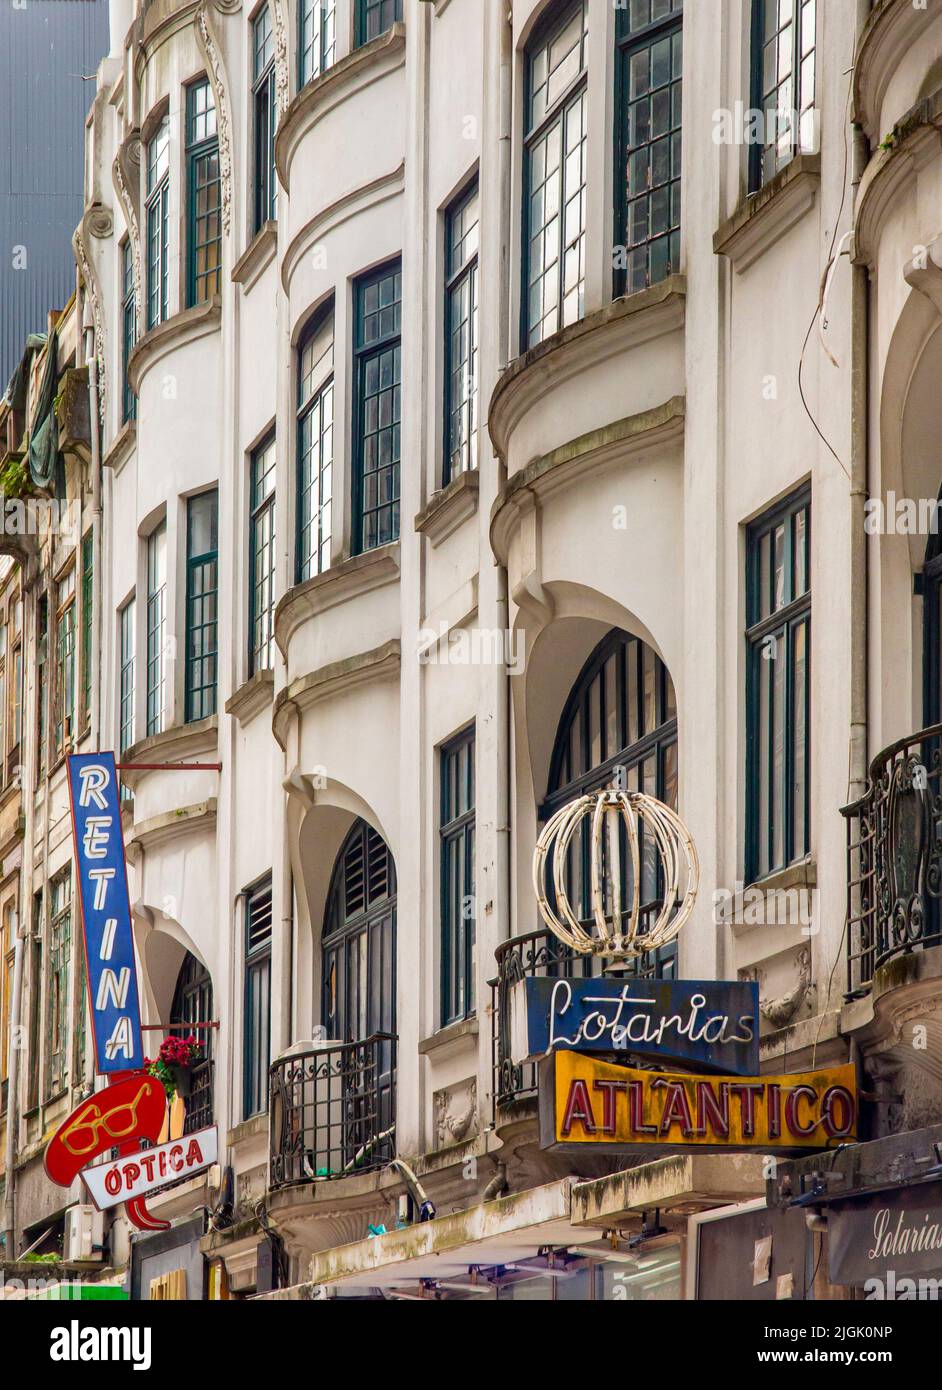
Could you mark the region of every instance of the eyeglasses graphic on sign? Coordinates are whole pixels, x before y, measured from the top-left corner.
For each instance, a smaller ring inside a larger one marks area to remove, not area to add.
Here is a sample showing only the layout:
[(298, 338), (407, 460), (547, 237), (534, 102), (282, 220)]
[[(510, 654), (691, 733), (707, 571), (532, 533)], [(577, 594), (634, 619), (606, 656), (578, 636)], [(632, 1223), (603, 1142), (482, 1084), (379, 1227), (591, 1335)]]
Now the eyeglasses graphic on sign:
[(137, 1139), (146, 1139), (151, 1143), (158, 1142), (166, 1116), (166, 1099), (163, 1087), (147, 1077), (136, 1075), (114, 1083), (80, 1105), (63, 1123), (50, 1140), (45, 1153), (45, 1170), (50, 1179), (58, 1185), (69, 1186), (86, 1163), (117, 1145)]

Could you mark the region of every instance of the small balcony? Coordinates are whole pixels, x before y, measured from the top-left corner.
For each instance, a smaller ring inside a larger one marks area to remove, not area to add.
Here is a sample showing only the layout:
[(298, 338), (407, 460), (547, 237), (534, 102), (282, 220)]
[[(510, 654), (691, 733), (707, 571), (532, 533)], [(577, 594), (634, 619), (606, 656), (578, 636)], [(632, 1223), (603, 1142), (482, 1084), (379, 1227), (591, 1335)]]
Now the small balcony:
[(381, 1169), (395, 1157), (395, 1094), (396, 1036), (378, 1032), (367, 1039), (351, 1043), (337, 1042), (309, 1043), (279, 1059), (270, 1068), (270, 1188), (277, 1189), (301, 1183), (336, 1179)]
[(871, 990), (876, 973), (893, 960), (942, 943), (942, 739), (942, 723), (895, 742), (871, 762), (868, 791), (842, 811), (847, 823), (847, 997), (861, 997)]

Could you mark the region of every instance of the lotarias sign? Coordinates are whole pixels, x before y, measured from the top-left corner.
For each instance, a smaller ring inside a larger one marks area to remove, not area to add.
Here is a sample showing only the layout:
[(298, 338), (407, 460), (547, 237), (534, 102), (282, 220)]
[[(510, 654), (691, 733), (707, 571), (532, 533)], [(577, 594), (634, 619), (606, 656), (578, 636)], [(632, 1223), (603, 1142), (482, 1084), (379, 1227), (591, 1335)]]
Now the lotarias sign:
[(689, 1150), (781, 1152), (823, 1149), (855, 1138), (858, 1112), (855, 1069), (852, 1064), (807, 1073), (771, 1076), (701, 1076), (647, 1071), (613, 1064), (572, 1051), (557, 1050), (540, 1064), (540, 1108), (541, 1148), (556, 1150), (626, 1152), (652, 1147), (669, 1151)]
[(707, 982), (602, 978), (558, 979), (537, 977), (520, 980), (510, 991), (510, 1053), (513, 1063), (537, 1060), (558, 1048), (595, 1053), (614, 1052), (688, 1064), (700, 1069), (746, 1075), (755, 1074), (759, 1068), (758, 985), (754, 982)]

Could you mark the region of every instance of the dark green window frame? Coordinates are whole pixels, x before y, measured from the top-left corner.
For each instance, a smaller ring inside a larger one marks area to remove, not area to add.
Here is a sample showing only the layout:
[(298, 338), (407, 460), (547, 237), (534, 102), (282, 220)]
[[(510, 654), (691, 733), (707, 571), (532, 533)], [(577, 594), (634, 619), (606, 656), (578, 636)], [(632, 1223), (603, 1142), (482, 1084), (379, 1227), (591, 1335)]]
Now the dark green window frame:
[(37, 721), (36, 770), (37, 782), (41, 781), (45, 774), (47, 766), (48, 719), (49, 705), (48, 695), (49, 689), (49, 602), (47, 594), (42, 594), (37, 601), (37, 672), (36, 713)]
[[(586, 207), (588, 0), (571, 2), (551, 10), (548, 22), (540, 25), (526, 53), (523, 238), (523, 280), (521, 300), (521, 341), (525, 351), (570, 324), (581, 320), (584, 311)], [(570, 45), (560, 50), (561, 41)]]
[(762, 138), (749, 146), (749, 189), (755, 193), (802, 151), (816, 149), (818, 139), (807, 140), (806, 121), (815, 122), (816, 0), (753, 0), (751, 55), (751, 107), (762, 114)]
[(275, 518), (276, 440), (274, 432), (253, 452), (250, 464), (249, 575), (249, 676), (259, 671), (273, 669), (273, 629), (275, 602)]
[(146, 619), (146, 732), (148, 736), (162, 732), (164, 727), (166, 696), (165, 650), (166, 644), (166, 592), (167, 536), (166, 522), (162, 521), (147, 538), (146, 549), (147, 578)]
[(440, 756), (441, 1000), (440, 1020), (443, 1027), (471, 1016), (475, 1013), (475, 946), (476, 924), (475, 897), (475, 730), (474, 725), (441, 748)]
[(811, 493), (805, 488), (755, 521), (748, 529), (746, 540), (746, 634), (747, 654), (746, 879), (750, 883), (803, 858), (809, 853), (811, 820), (810, 782), (811, 532)]
[(75, 570), (73, 565), (56, 585), (57, 603), (55, 633), (54, 692), (55, 703), (54, 744), (55, 758), (60, 757), (75, 740), (76, 654), (76, 619)]
[(305, 332), (298, 350), (297, 471), (297, 517), (296, 580), (302, 582), (330, 568), (333, 453), (334, 351), (333, 304), (323, 314), (317, 315)]
[(298, 0), (298, 37), (299, 89), (330, 68), (334, 64), (336, 53), (336, 0)]
[(186, 616), (185, 697), (185, 722), (193, 722), (215, 714), (217, 705), (218, 625), (218, 492), (214, 489), (189, 498), (187, 504)]
[(147, 147), (147, 170), (146, 227), (148, 287), (147, 292), (147, 323), (148, 329), (167, 319), (169, 310), (169, 116), (165, 114)]
[(47, 995), (47, 1051), (46, 1096), (50, 1099), (65, 1090), (69, 1073), (69, 993), (72, 934), (72, 911), (71, 864), (50, 883), (50, 902)]
[(135, 600), (133, 596), (119, 610), (119, 750), (122, 754), (135, 741), (136, 615)]
[(189, 307), (208, 301), (221, 290), (221, 189), (217, 121), (213, 90), (208, 78), (203, 78), (186, 87), (187, 173), (187, 302)]
[[(678, 730), (676, 698), (670, 674), (656, 652), (641, 639), (616, 628), (591, 653), (571, 691), (558, 726), (551, 761), (547, 796), (538, 816), (542, 825), (559, 809), (579, 797), (615, 783), (627, 790), (644, 792), (677, 809), (678, 785)], [(579, 907), (583, 921), (591, 919), (590, 880), (590, 822), (585, 821), (569, 849), (568, 874), (571, 901)], [(651, 921), (663, 898), (663, 882), (652, 835), (642, 832), (640, 845), (642, 922)], [(674, 978), (677, 964), (676, 942), (633, 961), (628, 974), (645, 977)], [(625, 838), (620, 846), (622, 871), (621, 900), (624, 907), (635, 899)]]
[(678, 271), (680, 263), (681, 221), (682, 86), (683, 0), (632, 0), (630, 8), (617, 10), (614, 272), (614, 292), (616, 296), (638, 292)]
[(132, 246), (129, 237), (122, 244), (122, 420), (126, 422), (137, 418), (137, 398), (131, 387), (128, 375), (128, 364), (137, 340), (137, 301), (136, 297)]
[(397, 259), (359, 279), (355, 287), (355, 310), (354, 377), (356, 388), (354, 470), (354, 549), (359, 554), (398, 539), (400, 526), (401, 385), (401, 260)]
[(268, 1078), (270, 1054), (271, 960), (272, 938), (272, 881), (269, 875), (245, 893), (245, 963), (243, 1051), (243, 1118), (247, 1119), (268, 1109)]
[(403, 0), (355, 0), (356, 5), (355, 18), (355, 46), (359, 47), (387, 31), (392, 24), (403, 19)]
[(461, 473), (478, 466), (478, 393), (477, 389), (479, 194), (478, 181), (476, 177), (449, 207), (445, 217), (445, 426), (443, 486)]
[(277, 178), (275, 162), (275, 142), (277, 111), (274, 42), (270, 9), (267, 5), (254, 20), (252, 28), (253, 52), (254, 158), (254, 229), (256, 233), (269, 221), (277, 218)]
[(90, 530), (82, 539), (81, 556), (81, 631), (80, 646), (82, 677), (82, 690), (81, 707), (83, 728), (87, 727), (91, 717), (92, 693), (92, 656), (94, 580), (94, 557), (93, 534)]
[(28, 1012), (29, 1034), (32, 1044), (28, 1049), (27, 1094), (27, 1108), (32, 1111), (39, 1105), (41, 1096), (42, 1058), (43, 955), (44, 951), (44, 901), (43, 888), (33, 894), (31, 924), (29, 939), (29, 1005)]

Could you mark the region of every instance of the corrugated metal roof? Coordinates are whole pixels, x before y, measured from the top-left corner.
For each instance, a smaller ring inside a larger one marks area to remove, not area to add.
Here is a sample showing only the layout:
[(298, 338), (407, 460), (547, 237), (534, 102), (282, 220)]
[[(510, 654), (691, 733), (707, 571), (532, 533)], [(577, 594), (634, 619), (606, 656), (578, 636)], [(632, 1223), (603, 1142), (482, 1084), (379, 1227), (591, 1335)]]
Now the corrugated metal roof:
[(74, 289), (75, 271), (70, 239), (83, 211), (84, 122), (95, 93), (94, 74), (109, 44), (107, 0), (31, 0), (22, 8), (0, 5), (0, 392), (18, 362), (27, 333), (45, 330), (47, 310), (64, 306)]

